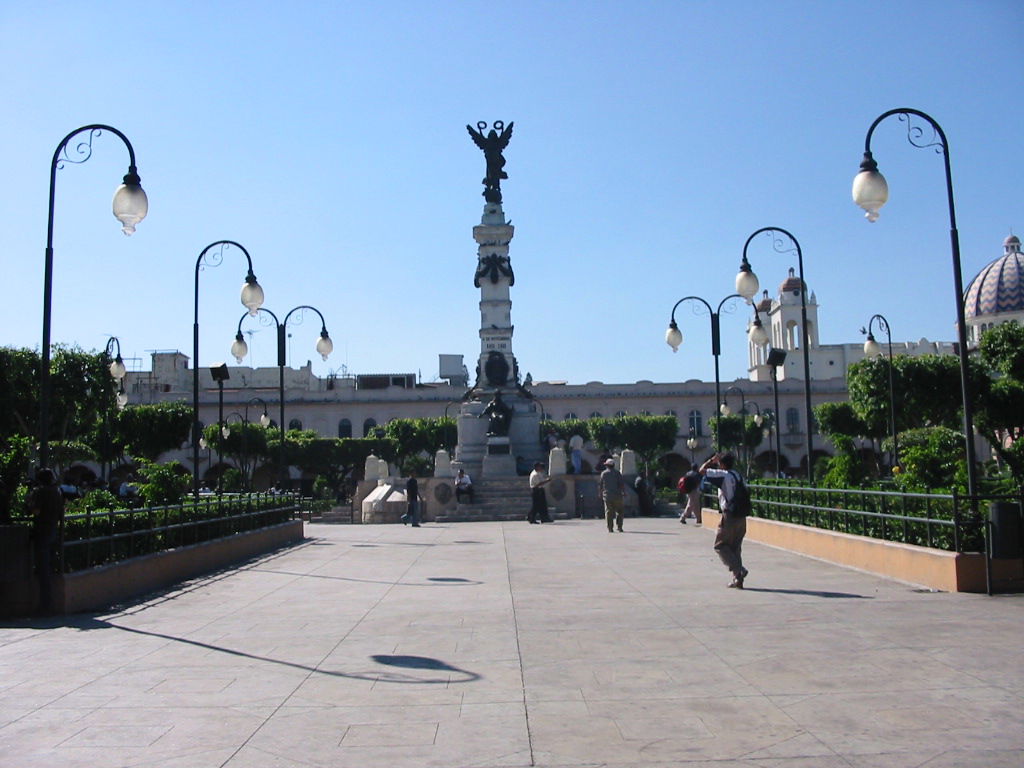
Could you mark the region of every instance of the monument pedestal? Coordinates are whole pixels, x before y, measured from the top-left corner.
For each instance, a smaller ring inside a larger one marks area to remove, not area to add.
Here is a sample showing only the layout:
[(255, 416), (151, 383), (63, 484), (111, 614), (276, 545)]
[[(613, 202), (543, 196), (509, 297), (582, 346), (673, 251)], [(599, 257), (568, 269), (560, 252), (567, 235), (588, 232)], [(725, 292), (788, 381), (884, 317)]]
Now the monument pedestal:
[(517, 475), (516, 461), (511, 452), (511, 442), (508, 436), (487, 436), (486, 451), (482, 461), (481, 476), (485, 478), (502, 477), (513, 477)]
[(521, 457), (529, 467), (534, 461), (547, 459), (540, 445), (540, 417), (539, 408), (534, 401), (513, 392), (504, 394), (504, 400), (513, 409), (507, 436), (487, 435), (489, 420), (483, 413), (490, 396), (481, 392), (481, 399), (463, 403), (458, 418), (458, 443), (456, 460), (452, 463), (453, 469), (464, 468), (471, 476), (492, 477), (508, 477), (517, 475), (517, 457)]

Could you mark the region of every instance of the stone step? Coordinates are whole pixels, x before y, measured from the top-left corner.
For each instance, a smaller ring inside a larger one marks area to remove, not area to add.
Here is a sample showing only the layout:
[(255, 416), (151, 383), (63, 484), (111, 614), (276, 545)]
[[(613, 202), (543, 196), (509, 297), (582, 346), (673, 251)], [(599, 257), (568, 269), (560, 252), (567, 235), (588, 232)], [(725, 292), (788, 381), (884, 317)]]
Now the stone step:
[[(436, 517), (433, 521), (439, 523), (464, 522), (525, 521), (528, 512), (497, 511), (459, 509)], [(553, 511), (549, 513), (551, 518), (557, 520), (566, 520), (571, 517), (566, 513), (558, 513)]]

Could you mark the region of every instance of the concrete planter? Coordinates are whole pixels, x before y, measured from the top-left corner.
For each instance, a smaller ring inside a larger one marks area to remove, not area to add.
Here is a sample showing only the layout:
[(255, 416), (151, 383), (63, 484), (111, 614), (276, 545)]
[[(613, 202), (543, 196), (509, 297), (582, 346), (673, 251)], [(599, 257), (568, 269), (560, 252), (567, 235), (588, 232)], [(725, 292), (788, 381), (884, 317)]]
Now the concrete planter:
[[(74, 613), (100, 610), (121, 601), (175, 584), (230, 565), (254, 556), (303, 539), (304, 529), (302, 520), (293, 520), (284, 523), (180, 548), (134, 558), (87, 570), (54, 577), (54, 599), (58, 613)], [(28, 578), (5, 584), (0, 615), (12, 616), (29, 614), (36, 602), (36, 582)]]
[[(986, 591), (985, 558), (983, 554), (951, 552), (788, 523), (748, 517), (746, 539), (892, 579), (941, 591), (982, 593)], [(1020, 579), (1021, 561), (1006, 561), (994, 560), (993, 575), (996, 579)], [(721, 516), (717, 510), (703, 508), (703, 525), (712, 531), (718, 526)]]

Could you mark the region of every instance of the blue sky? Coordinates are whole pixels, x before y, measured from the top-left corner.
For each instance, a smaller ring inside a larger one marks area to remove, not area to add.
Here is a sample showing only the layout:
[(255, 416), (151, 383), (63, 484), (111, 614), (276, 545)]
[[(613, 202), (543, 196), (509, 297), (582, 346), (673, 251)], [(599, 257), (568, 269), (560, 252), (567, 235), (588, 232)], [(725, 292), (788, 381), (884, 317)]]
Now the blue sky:
[[(514, 349), (524, 373), (570, 382), (711, 379), (708, 319), (682, 314), (684, 344), (674, 356), (662, 339), (674, 301), (694, 292), (714, 303), (731, 291), (744, 241), (764, 225), (788, 228), (802, 243), (808, 284), (818, 297), (822, 343), (853, 342), (872, 313), (888, 317), (896, 340), (953, 340), (955, 310), (942, 157), (907, 144), (905, 128), (892, 117), (875, 132), (873, 151), (890, 184), (890, 200), (877, 224), (868, 224), (849, 198), (868, 126), (881, 112), (903, 106), (924, 110), (942, 124), (950, 143), (965, 282), (1001, 251), (1007, 233), (1024, 231), (1019, 176), (1024, 164), (1024, 74), (1018, 37), (1024, 18), (1020, 2), (386, 2), (40, 3), (10, 0), (0, 10), (5, 185), (0, 186), (0, 259), (6, 284), (2, 344), (39, 347), (49, 159), (64, 134), (93, 121), (117, 126), (133, 142), (151, 213), (132, 238), (124, 238), (108, 207), (128, 159), (116, 136), (99, 137), (89, 162), (57, 172), (53, 341), (101, 349), (110, 333), (147, 368), (151, 349), (191, 349), (194, 266), (199, 252), (212, 240), (235, 239), (249, 250), (269, 308), (281, 316), (299, 303), (322, 309), (336, 347), (326, 364), (313, 352), (318, 330), (311, 321), (292, 327), (291, 364), (314, 358), (314, 371), (416, 372), (435, 380), (438, 353), (478, 355), (479, 316), (472, 231), (482, 212), (483, 156), (466, 135), (467, 122), (515, 121), (503, 187), (505, 212), (517, 229), (512, 242)], [(245, 260), (237, 252), (200, 276), (201, 366), (226, 359), (238, 319)], [(723, 317), (723, 380), (746, 374), (745, 311)], [(772, 252), (767, 240), (749, 254), (763, 286), (775, 289), (795, 262)], [(275, 364), (272, 330), (252, 335), (254, 364)]]

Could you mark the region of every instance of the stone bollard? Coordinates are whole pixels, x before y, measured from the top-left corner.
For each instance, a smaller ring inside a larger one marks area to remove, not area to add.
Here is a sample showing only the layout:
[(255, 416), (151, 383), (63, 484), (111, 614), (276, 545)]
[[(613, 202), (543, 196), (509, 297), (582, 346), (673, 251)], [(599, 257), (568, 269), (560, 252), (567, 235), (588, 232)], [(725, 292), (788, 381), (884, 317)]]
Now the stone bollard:
[(555, 447), (550, 450), (549, 455), (549, 465), (548, 474), (551, 476), (562, 475), (566, 475), (566, 455), (564, 449), (560, 447)]

